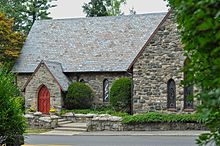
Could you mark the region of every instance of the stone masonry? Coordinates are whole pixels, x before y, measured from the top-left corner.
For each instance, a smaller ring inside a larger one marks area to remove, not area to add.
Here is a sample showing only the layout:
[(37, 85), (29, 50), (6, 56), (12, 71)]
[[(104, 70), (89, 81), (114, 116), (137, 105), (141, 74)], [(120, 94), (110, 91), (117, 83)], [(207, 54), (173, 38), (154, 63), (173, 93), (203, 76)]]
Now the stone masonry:
[(61, 90), (59, 86), (56, 81), (50, 73), (45, 64), (40, 64), (33, 75), (32, 78), (26, 87), (25, 92), (25, 104), (26, 108), (30, 108), (30, 107), (34, 108), (37, 112), (38, 108), (38, 93), (43, 84), (44, 85), (48, 88), (48, 89), (50, 93), (50, 108), (54, 108), (58, 111), (62, 110), (61, 109), (61, 99), (62, 101), (61, 94)]
[(102, 105), (103, 103), (103, 82), (106, 78), (109, 82), (109, 91), (111, 87), (113, 82), (118, 79), (122, 77), (130, 76), (129, 75), (129, 73), (123, 72), (113, 72), (107, 73), (109, 72), (104, 73), (100, 72), (101, 73), (83, 73), (73, 74), (73, 73), (68, 75), (71, 81), (74, 82), (81, 81), (82, 79), (86, 83), (91, 87), (95, 94), (94, 103), (97, 105)]
[[(23, 93), (26, 98), (26, 107), (31, 107), (37, 110), (38, 98), (38, 93), (39, 89), (43, 84), (46, 85), (50, 92), (51, 98), (51, 106), (56, 109), (59, 110), (62, 105), (62, 95), (58, 85), (47, 69), (44, 65), (42, 65), (31, 80), (26, 87), (25, 94), (23, 91)], [(88, 85), (89, 85), (94, 92), (95, 96), (94, 97), (94, 101), (93, 101), (95, 106), (102, 106), (103, 104), (103, 82), (106, 78), (109, 82), (109, 91), (110, 89), (112, 84), (115, 80), (121, 78), (121, 77), (125, 77), (132, 76), (128, 73), (124, 72), (117, 72), (109, 73), (105, 72), (107, 73), (68, 73), (66, 74), (72, 83), (73, 82), (77, 82), (83, 80)], [(31, 76), (30, 74), (18, 74), (17, 77), (17, 84), (21, 91), (25, 84)]]
[(134, 84), (133, 93), (133, 109), (134, 113), (140, 113), (150, 111), (167, 111), (167, 83), (169, 79), (173, 79), (176, 84), (176, 107), (177, 111), (183, 111), (183, 98), (184, 100), (183, 92), (183, 88), (180, 84), (183, 79), (183, 73), (181, 73), (181, 69), (183, 66), (185, 58), (183, 55), (184, 54), (180, 40), (178, 32), (176, 23), (174, 23), (172, 15), (169, 15), (165, 22), (160, 25), (159, 29), (150, 41), (150, 42), (144, 49), (144, 50), (137, 60), (133, 67), (133, 80)]
[[(91, 87), (95, 94), (94, 105), (98, 106), (107, 104), (103, 102), (103, 82), (106, 78), (109, 82), (109, 90), (116, 79), (123, 77), (129, 77), (133, 79), (133, 84), (132, 107), (133, 113), (141, 113), (150, 111), (169, 112), (178, 112), (193, 111), (193, 109), (184, 109), (184, 89), (180, 82), (185, 78), (181, 70), (184, 64), (185, 58), (183, 49), (178, 32), (177, 27), (172, 14), (169, 11), (168, 13), (139, 15), (133, 16), (107, 17), (102, 20), (102, 18), (81, 19), (49, 21), (43, 21), (35, 24), (30, 33), (22, 53), (14, 68), (15, 73), (17, 73), (17, 84), (26, 98), (25, 103), (27, 108), (31, 107), (38, 110), (38, 93), (43, 84), (47, 87), (50, 93), (50, 108), (55, 108), (58, 112), (62, 107), (62, 100), (66, 93), (69, 83), (83, 81)], [(171, 96), (175, 98), (176, 107), (167, 109), (168, 101), (168, 80), (173, 79), (172, 85), (176, 92)], [(57, 64), (48, 69), (46, 64), (42, 63), (36, 70), (33, 66), (38, 64), (40, 60), (59, 63), (59, 67)], [(89, 27), (93, 24), (102, 28), (98, 32), (94, 31)], [(92, 47), (97, 41), (100, 46)], [(115, 25), (106, 24), (106, 20), (110, 22)], [(60, 85), (66, 85), (65, 91)], [(125, 20), (127, 25), (120, 25)], [(74, 33), (70, 33), (69, 30), (75, 30)], [(106, 45), (111, 39), (111, 45)], [(83, 25), (80, 27), (75, 27), (79, 24)], [(98, 25), (96, 19), (100, 19)], [(80, 42), (80, 46), (74, 45)], [(130, 39), (123, 42), (125, 38)], [(196, 101), (194, 100), (194, 106), (196, 106)], [(60, 31), (58, 36), (56, 31)], [(63, 37), (67, 40), (62, 41)], [(108, 30), (104, 27), (110, 27)], [(54, 72), (50, 72), (51, 68)], [(82, 31), (80, 28), (84, 28)]]

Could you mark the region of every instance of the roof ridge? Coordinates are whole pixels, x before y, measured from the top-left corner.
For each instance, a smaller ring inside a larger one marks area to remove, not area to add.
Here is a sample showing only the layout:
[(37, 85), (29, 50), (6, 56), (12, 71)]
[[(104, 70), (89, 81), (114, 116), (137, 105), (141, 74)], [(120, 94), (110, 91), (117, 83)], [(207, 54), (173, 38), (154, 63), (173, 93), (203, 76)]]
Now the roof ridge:
[(103, 19), (108, 18), (114, 18), (127, 17), (131, 17), (140, 16), (149, 15), (164, 14), (168, 13), (168, 11), (164, 11), (160, 12), (152, 12), (139, 14), (129, 15), (112, 16), (108, 16), (94, 17), (80, 17), (66, 18), (62, 18), (50, 19), (36, 20), (36, 22), (42, 22), (46, 21), (44, 22), (53, 21), (65, 21), (74, 20), (89, 19), (100, 19), (105, 18)]

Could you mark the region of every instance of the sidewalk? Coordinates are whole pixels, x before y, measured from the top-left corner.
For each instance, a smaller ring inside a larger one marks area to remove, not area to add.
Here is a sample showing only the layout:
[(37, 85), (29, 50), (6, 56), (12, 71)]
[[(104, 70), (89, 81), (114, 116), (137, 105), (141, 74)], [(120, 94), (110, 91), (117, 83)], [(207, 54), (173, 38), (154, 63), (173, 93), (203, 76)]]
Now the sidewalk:
[(37, 134), (40, 135), (60, 135), (67, 136), (67, 135), (71, 136), (75, 135), (80, 136), (197, 136), (203, 133), (206, 133), (210, 131), (198, 131), (194, 130), (196, 131), (105, 131), (87, 132), (75, 132), (67, 131), (69, 132), (57, 131), (50, 131), (45, 133)]

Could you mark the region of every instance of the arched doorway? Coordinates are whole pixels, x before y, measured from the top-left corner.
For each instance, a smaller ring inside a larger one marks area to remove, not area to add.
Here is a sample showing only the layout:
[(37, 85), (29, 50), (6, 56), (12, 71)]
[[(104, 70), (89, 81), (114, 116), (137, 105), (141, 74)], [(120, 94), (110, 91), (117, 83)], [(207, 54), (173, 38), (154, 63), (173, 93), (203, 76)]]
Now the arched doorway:
[(50, 110), (50, 94), (48, 89), (44, 84), (40, 89), (38, 95), (38, 111), (44, 113), (44, 114), (48, 114)]

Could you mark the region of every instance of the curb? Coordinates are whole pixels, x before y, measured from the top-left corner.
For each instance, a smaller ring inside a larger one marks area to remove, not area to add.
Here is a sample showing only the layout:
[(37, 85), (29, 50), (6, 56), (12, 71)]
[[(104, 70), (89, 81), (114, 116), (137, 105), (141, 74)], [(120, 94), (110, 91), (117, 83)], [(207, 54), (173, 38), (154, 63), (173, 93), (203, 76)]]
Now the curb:
[(97, 132), (99, 131), (95, 132), (90, 132), (74, 133), (70, 134), (72, 133), (64, 134), (66, 133), (49, 133), (31, 134), (32, 133), (23, 135), (25, 136), (29, 136), (33, 135), (38, 136), (198, 136), (203, 133), (209, 133), (209, 131), (125, 131), (121, 132), (115, 131), (114, 132), (108, 131), (101, 131)]

